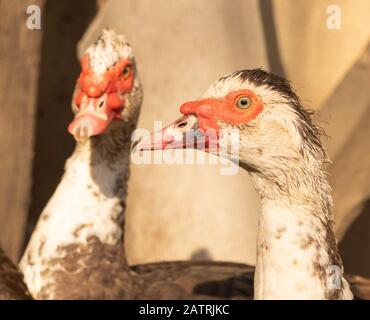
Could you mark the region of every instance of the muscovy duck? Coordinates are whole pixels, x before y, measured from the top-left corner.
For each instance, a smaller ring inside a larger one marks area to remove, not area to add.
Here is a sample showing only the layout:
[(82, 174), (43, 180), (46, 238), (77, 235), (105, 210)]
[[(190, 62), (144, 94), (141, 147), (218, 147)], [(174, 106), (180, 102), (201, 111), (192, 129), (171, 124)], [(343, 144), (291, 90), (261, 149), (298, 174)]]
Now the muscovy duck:
[(313, 123), (310, 111), (306, 110), (287, 80), (261, 69), (238, 71), (221, 78), (212, 85), (199, 100), (184, 103), (180, 109), (183, 116), (161, 131), (136, 141), (133, 146), (136, 151), (162, 149), (196, 148), (230, 158), (249, 172), (262, 203), (257, 242), (257, 260), (254, 279), (254, 299), (353, 299), (349, 284), (343, 275), (343, 266), (333, 229), (332, 197), (323, 164), (328, 160), (320, 139), (321, 130)]

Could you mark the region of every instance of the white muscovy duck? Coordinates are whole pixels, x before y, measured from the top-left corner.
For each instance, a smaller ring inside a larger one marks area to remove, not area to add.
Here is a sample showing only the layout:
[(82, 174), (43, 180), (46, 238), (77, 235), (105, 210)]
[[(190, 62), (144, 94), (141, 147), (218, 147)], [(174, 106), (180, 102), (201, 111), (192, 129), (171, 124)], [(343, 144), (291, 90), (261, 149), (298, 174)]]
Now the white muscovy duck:
[(132, 51), (125, 38), (112, 31), (104, 31), (96, 43), (90, 46), (82, 60), (82, 72), (77, 83), (72, 104), (76, 116), (68, 128), (78, 142), (75, 150), (66, 163), (64, 176), (42, 213), (21, 261), (20, 266), (29, 289), (35, 299), (146, 299), (243, 298), (250, 296), (251, 292), (248, 282), (251, 268), (244, 265), (223, 263), (179, 262), (158, 263), (129, 267), (125, 256), (124, 239), (124, 218), (130, 155), (131, 134), (136, 126), (143, 95)]
[[(262, 202), (262, 210), (259, 223), (257, 246), (257, 261), (254, 280), (254, 298), (259, 299), (353, 299), (347, 280), (343, 276), (343, 268), (332, 226), (333, 222), (331, 190), (327, 180), (323, 165), (327, 158), (320, 140), (320, 131), (312, 122), (310, 113), (303, 106), (287, 80), (260, 69), (235, 72), (216, 81), (199, 100), (188, 102), (182, 105), (180, 111), (185, 115), (159, 132), (133, 143), (136, 150), (196, 148), (236, 160), (242, 168), (248, 170)], [(237, 144), (240, 149), (236, 159), (232, 152), (232, 134), (236, 129), (238, 133)]]
[(16, 266), (15, 266), (5, 254), (3, 250), (0, 247), (0, 300), (28, 300), (32, 298), (23, 280), (23, 276)]

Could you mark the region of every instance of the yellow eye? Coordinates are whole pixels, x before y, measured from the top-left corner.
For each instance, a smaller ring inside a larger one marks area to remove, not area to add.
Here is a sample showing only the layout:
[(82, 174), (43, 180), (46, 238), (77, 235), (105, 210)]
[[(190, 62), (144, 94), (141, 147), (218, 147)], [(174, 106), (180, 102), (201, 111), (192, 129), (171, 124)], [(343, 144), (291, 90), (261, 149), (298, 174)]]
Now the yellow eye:
[(126, 79), (128, 79), (130, 77), (131, 73), (131, 65), (126, 65), (122, 72), (123, 77)]
[(247, 96), (242, 96), (244, 97), (241, 97), (237, 100), (236, 105), (238, 108), (243, 109), (248, 109), (252, 104), (252, 100), (251, 98)]

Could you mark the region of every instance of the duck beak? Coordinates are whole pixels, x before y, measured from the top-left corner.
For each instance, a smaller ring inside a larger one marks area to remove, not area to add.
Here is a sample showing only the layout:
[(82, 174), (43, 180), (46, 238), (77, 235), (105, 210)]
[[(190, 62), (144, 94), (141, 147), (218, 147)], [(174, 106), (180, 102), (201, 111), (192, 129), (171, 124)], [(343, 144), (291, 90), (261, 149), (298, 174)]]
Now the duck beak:
[(134, 141), (132, 147), (132, 151), (157, 150), (180, 149), (197, 149), (207, 151), (209, 151), (210, 143), (209, 134), (205, 135), (199, 128), (199, 124), (198, 117), (194, 114), (189, 114), (178, 119), (168, 126), (141, 139)]
[(106, 131), (110, 123), (111, 123), (115, 116), (114, 112), (107, 107), (107, 102), (105, 97), (97, 98), (88, 98), (86, 97), (81, 104), (79, 111), (75, 116), (74, 120), (70, 124), (68, 128), (69, 133), (73, 135), (76, 141), (83, 142), (87, 140), (92, 136), (101, 134)]

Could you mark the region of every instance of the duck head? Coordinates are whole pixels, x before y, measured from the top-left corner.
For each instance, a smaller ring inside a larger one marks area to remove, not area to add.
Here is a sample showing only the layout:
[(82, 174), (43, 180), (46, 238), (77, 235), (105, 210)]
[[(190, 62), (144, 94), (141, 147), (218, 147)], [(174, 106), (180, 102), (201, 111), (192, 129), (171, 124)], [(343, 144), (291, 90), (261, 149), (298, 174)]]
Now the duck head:
[(290, 165), (296, 158), (298, 162), (308, 153), (323, 156), (324, 152), (319, 137), (320, 130), (311, 122), (310, 112), (303, 108), (299, 99), (291, 87), (288, 81), (261, 69), (238, 71), (219, 79), (206, 91), (200, 99), (182, 104), (179, 111), (184, 115), (160, 131), (133, 143), (133, 148), (138, 151), (143, 150), (190, 148), (198, 149), (232, 159), (236, 156), (232, 152), (232, 144), (238, 143), (238, 159), (241, 166), (247, 169), (263, 172), (267, 174), (277, 168), (283, 171), (288, 158)]
[(131, 48), (124, 35), (117, 35), (113, 30), (104, 30), (98, 40), (87, 49), (81, 61), (81, 72), (76, 84), (72, 102), (72, 109), (75, 114), (74, 120), (69, 125), (68, 130), (74, 137), (77, 142), (84, 142), (93, 136), (102, 135), (109, 131), (110, 126), (114, 123), (121, 122), (119, 123), (136, 122), (138, 115), (142, 100), (142, 88), (137, 73), (135, 61)]

